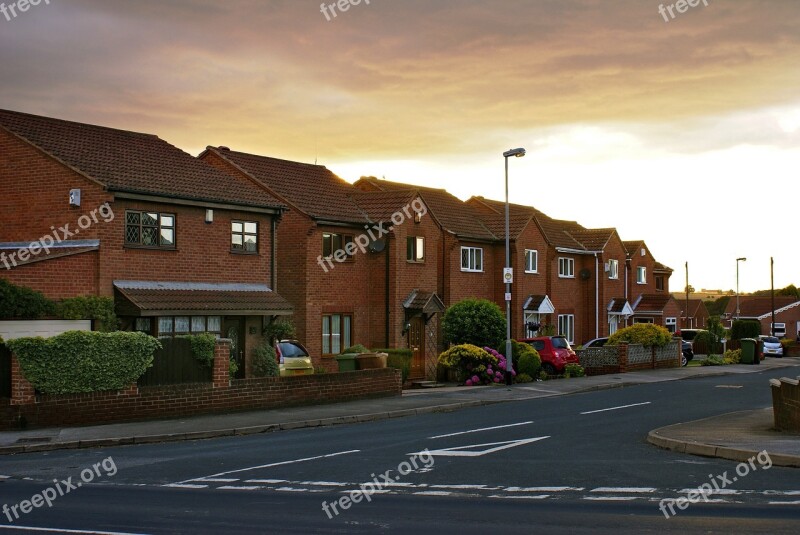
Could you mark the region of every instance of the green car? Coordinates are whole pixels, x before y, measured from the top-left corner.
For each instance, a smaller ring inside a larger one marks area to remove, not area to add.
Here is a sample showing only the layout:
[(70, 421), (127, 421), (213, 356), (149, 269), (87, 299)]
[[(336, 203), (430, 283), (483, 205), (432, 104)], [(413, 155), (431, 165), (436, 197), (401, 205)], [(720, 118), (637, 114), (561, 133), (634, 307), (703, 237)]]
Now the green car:
[(283, 340), (276, 343), (276, 353), (279, 364), (280, 372), (281, 377), (300, 375), (309, 375), (314, 373), (314, 370), (311, 358), (307, 350), (299, 341), (293, 340)]

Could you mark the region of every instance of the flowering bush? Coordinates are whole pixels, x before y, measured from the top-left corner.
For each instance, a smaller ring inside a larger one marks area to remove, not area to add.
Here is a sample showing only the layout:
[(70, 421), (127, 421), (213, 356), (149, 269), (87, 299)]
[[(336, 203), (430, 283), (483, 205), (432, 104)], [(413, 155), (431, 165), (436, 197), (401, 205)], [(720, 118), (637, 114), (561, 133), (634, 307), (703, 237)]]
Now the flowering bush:
[(445, 367), (455, 371), (459, 381), (469, 386), (492, 383), (499, 372), (499, 359), (485, 350), (470, 344), (462, 344), (450, 348), (439, 356), (439, 363)]
[[(485, 383), (499, 383), (503, 382), (507, 364), (507, 360), (504, 355), (489, 347), (484, 347), (483, 349), (498, 360), (497, 364), (493, 369), (493, 374), (486, 377)], [(511, 373), (513, 378), (516, 376), (516, 371), (512, 369)]]

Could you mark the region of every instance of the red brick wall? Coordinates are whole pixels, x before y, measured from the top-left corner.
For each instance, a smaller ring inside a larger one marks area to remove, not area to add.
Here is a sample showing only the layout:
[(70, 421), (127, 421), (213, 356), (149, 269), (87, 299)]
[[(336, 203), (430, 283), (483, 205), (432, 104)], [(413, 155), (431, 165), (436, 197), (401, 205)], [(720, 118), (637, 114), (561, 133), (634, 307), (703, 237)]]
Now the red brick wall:
[(90, 295), (97, 294), (99, 290), (98, 283), (98, 252), (94, 251), (19, 266), (8, 270), (0, 265), (0, 278), (6, 279), (14, 284), (34, 289), (41, 292), (48, 298), (57, 299), (82, 295)]
[[(615, 233), (605, 247), (600, 259), (600, 298), (599, 302), (600, 306), (599, 333), (600, 336), (609, 336), (609, 323), (608, 306), (613, 298), (625, 298), (625, 273), (626, 251), (623, 243)], [(617, 279), (613, 279), (609, 278), (610, 272), (605, 272), (605, 264), (611, 260), (618, 260), (618, 275)], [(622, 320), (618, 323), (618, 328), (622, 328), (625, 326)], [(588, 342), (588, 338), (581, 341)]]
[[(445, 240), (449, 270), (449, 278), (445, 293), (445, 305), (449, 306), (465, 299), (470, 298), (487, 299), (495, 302), (495, 278), (502, 278), (502, 262), (498, 266), (494, 251), (494, 245), (490, 243), (473, 242), (446, 236)], [(475, 247), (483, 249), (483, 272), (466, 272), (461, 270), (461, 247)]]
[(7, 402), (0, 409), (0, 429), (7, 430), (15, 427), (19, 415), (24, 416), (30, 427), (69, 426), (166, 418), (174, 418), (209, 413), (261, 409), (346, 401), (399, 395), (401, 391), (401, 375), (399, 370), (387, 368), (352, 372), (281, 378), (268, 378), (234, 381), (230, 387), (215, 388), (210, 384), (193, 384), (133, 389), (123, 392), (104, 392), (85, 394), (50, 396), (41, 396), (39, 402), (11, 407)]

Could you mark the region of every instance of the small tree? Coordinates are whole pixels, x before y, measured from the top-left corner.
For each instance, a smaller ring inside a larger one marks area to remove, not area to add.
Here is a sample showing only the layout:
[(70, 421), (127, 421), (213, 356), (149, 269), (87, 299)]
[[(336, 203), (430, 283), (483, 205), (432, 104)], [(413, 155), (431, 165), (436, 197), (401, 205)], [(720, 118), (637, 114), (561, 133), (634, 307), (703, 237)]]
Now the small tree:
[(497, 304), (484, 299), (467, 299), (451, 306), (445, 313), (442, 321), (445, 342), (453, 344), (470, 344), (480, 347), (484, 346), (497, 347), (505, 338), (505, 317)]
[(294, 338), (296, 335), (296, 329), (291, 319), (280, 319), (278, 320), (274, 320), (263, 329), (263, 334), (267, 339), (268, 343), (273, 346), (276, 341)]
[(279, 377), (280, 371), (275, 350), (271, 343), (265, 343), (255, 348), (253, 355), (253, 372), (256, 377)]

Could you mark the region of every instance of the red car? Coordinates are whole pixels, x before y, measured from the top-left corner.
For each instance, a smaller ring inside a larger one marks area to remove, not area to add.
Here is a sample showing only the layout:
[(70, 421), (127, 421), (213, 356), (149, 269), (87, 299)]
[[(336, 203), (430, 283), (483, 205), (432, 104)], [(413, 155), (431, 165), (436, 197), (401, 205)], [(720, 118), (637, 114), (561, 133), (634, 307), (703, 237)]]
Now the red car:
[(528, 343), (539, 353), (542, 363), (542, 369), (549, 375), (554, 375), (563, 373), (565, 366), (571, 363), (579, 364), (579, 359), (564, 336), (542, 336), (540, 337), (520, 339), (519, 342)]

